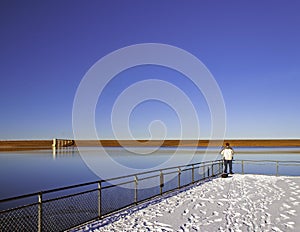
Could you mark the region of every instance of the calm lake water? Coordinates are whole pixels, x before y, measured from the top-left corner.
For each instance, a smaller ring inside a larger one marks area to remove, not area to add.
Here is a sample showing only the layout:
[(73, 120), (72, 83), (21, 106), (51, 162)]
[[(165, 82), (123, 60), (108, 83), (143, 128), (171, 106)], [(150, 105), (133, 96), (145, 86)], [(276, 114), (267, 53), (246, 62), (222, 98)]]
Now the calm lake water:
[[(154, 170), (166, 167), (183, 165), (190, 163), (201, 162), (207, 160), (214, 160), (222, 158), (218, 155), (219, 149), (213, 148), (206, 150), (202, 148), (197, 149), (195, 156), (192, 148), (183, 148), (174, 153), (177, 150), (173, 148), (162, 148), (150, 154), (145, 154), (152, 148), (134, 148), (134, 152), (127, 151), (119, 148), (106, 148), (106, 154), (92, 147), (88, 147), (84, 149), (84, 155), (80, 155), (77, 148), (65, 148), (54, 152), (51, 150), (31, 151), (13, 152), (0, 152), (0, 199), (61, 187), (98, 180), (102, 178), (115, 177), (132, 173), (142, 172), (146, 170)], [(300, 161), (300, 148), (236, 148), (235, 160), (272, 160), (295, 161)], [(285, 173), (295, 175), (300, 175), (299, 165), (298, 167), (288, 167)], [(236, 165), (233, 170), (240, 173), (241, 167)], [(271, 172), (274, 173), (274, 167), (270, 167)], [(254, 169), (258, 171), (261, 167)]]

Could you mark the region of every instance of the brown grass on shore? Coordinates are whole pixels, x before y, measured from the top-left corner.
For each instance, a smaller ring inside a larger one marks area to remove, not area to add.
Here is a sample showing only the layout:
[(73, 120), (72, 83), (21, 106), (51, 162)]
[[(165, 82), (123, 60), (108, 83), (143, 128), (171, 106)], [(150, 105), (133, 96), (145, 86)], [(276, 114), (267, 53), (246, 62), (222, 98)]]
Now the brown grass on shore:
[[(214, 146), (219, 146), (223, 145), (227, 142), (229, 142), (231, 146), (236, 147), (300, 147), (300, 139), (257, 139), (259, 140), (251, 139), (231, 139), (223, 141), (219, 140), (164, 140), (166, 141), (158, 140), (136, 140), (119, 140), (121, 141), (113, 140), (78, 140), (74, 142), (78, 146), (98, 146), (109, 147), (132, 146), (142, 147), (145, 146), (152, 146), (173, 147), (180, 146), (184, 147), (195, 146), (201, 147)], [(10, 151), (25, 150), (48, 149), (52, 149), (52, 140), (18, 140), (16, 141), (0, 141), (0, 151)]]
[(161, 140), (136, 140), (138, 141), (130, 140), (123, 140), (119, 141), (115, 140), (103, 140), (99, 141), (91, 140), (84, 140), (76, 141), (77, 146), (101, 146), (108, 147), (131, 146), (135, 146), (139, 147), (146, 146), (161, 146), (165, 147), (169, 146), (172, 147), (181, 146), (185, 147), (192, 146), (204, 147), (211, 146), (216, 146), (225, 145), (225, 143), (229, 142), (231, 146), (238, 147), (289, 147), (300, 146), (300, 140), (296, 139), (269, 139), (259, 140), (245, 139), (241, 140), (237, 139), (233, 139), (231, 140), (223, 140), (225, 141), (219, 140), (167, 140), (163, 141)]
[(47, 149), (50, 149), (52, 146), (52, 140), (17, 140), (15, 141), (0, 141), (0, 151), (9, 151), (28, 150)]

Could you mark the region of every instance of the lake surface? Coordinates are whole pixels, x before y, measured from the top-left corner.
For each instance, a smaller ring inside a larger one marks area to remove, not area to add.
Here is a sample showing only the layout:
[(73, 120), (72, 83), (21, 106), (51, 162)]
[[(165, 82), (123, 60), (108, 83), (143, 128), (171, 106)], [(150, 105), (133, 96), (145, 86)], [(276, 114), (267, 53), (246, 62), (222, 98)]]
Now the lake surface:
[[(209, 160), (214, 160), (222, 158), (218, 155), (219, 149), (215, 148), (206, 149), (200, 148), (195, 152), (193, 148), (180, 148), (179, 150), (174, 148), (162, 148), (153, 152), (151, 148), (131, 148), (133, 151), (127, 151), (121, 148), (106, 148), (105, 152), (101, 151), (94, 147), (85, 147), (80, 154), (77, 148), (64, 148), (54, 152), (51, 150), (29, 151), (7, 152), (0, 152), (0, 199), (67, 186), (114, 177), (151, 170), (155, 170), (172, 166), (177, 166)], [(294, 161), (300, 161), (300, 148), (236, 148), (235, 160), (271, 160)], [(295, 167), (284, 167), (285, 174), (300, 175), (299, 165)], [(233, 168), (240, 173), (241, 167), (236, 164)], [(259, 166), (256, 168), (248, 169), (248, 171), (258, 170), (263, 167)], [(274, 166), (269, 169), (273, 173)]]

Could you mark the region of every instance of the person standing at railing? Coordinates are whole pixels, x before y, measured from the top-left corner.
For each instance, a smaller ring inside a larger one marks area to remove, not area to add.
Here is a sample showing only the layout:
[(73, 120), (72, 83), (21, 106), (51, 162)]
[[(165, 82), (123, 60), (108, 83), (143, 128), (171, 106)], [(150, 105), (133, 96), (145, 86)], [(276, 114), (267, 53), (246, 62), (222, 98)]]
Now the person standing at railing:
[(226, 143), (226, 146), (222, 148), (222, 151), (221, 149), (220, 153), (223, 157), (224, 163), (224, 173), (227, 173), (227, 168), (229, 165), (229, 170), (230, 174), (233, 174), (232, 165), (233, 158), (234, 154), (234, 150), (230, 145), (229, 143)]

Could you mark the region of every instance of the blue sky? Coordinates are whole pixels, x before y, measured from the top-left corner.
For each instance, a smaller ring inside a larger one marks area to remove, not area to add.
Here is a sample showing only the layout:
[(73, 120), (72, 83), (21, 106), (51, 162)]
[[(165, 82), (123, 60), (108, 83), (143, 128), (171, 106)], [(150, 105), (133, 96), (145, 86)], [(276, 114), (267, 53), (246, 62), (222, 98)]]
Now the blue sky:
[[(300, 128), (300, 90), (300, 24), (300, 1), (139, 1), (11, 1), (5, 0), (0, 2), (0, 76), (1, 80), (0, 95), (0, 139), (50, 139), (54, 137), (63, 137), (72, 138), (72, 111), (74, 96), (82, 78), (92, 65), (107, 54), (126, 46), (142, 43), (164, 43), (184, 49), (202, 61), (211, 72), (221, 89), (225, 103), (227, 116), (226, 131), (225, 138), (299, 138)], [(198, 113), (201, 129), (201, 138), (210, 137), (210, 120), (209, 111), (201, 94), (181, 75), (173, 71), (155, 67), (139, 67), (120, 74), (107, 87), (102, 104), (100, 100), (96, 110), (96, 122), (101, 138), (114, 138), (110, 126), (110, 115), (113, 102), (120, 92), (133, 83), (154, 76), (179, 86), (190, 98)], [(133, 110), (130, 123), (133, 134), (138, 138), (147, 138), (149, 132), (146, 127), (152, 120), (162, 120), (168, 128), (167, 138), (177, 138), (181, 132), (175, 110), (157, 101), (148, 101)]]

